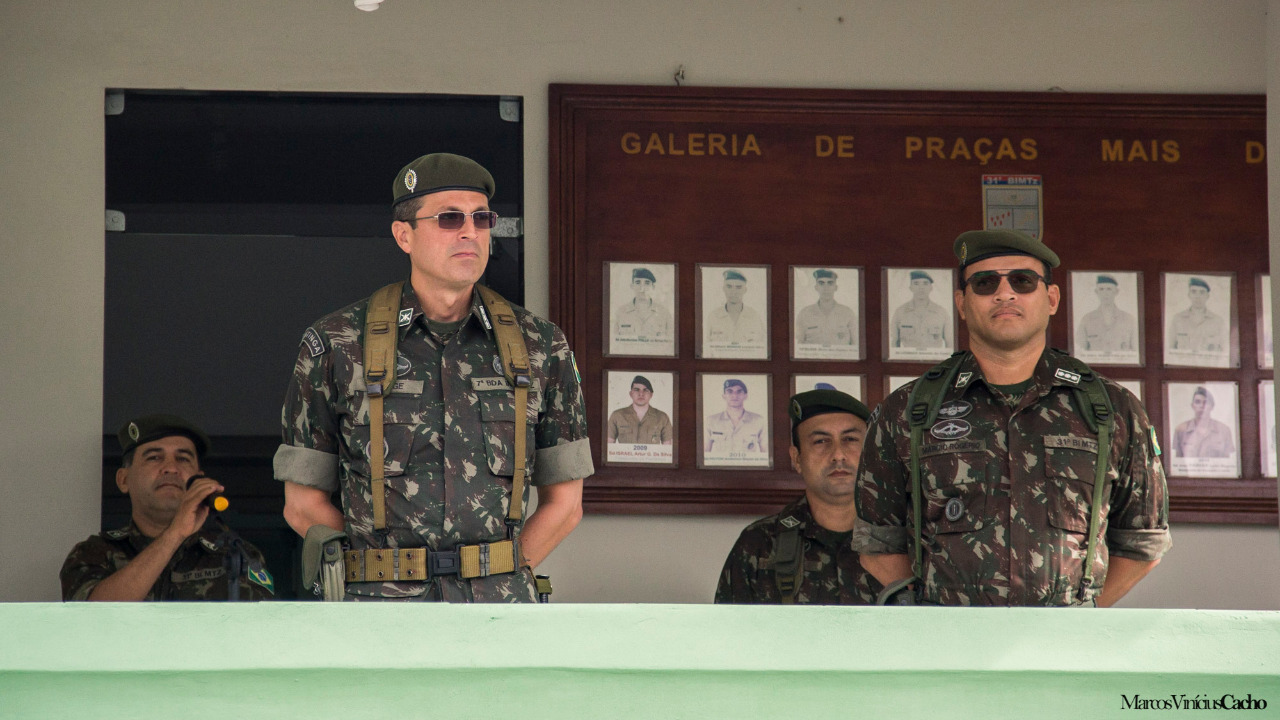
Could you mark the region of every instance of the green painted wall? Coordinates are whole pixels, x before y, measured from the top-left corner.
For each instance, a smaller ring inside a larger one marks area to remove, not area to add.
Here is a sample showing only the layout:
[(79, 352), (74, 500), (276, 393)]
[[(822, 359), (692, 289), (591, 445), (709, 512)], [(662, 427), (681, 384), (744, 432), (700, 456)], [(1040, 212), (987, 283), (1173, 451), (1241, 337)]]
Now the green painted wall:
[(639, 605), (461, 606), (406, 604), (279, 603), (235, 606), (207, 604), (0, 604), (0, 718), (231, 718), (284, 717), (399, 718), (695, 718), (862, 717), (879, 708), (894, 718), (1132, 717), (1124, 698), (1216, 700), (1227, 694), (1267, 702), (1267, 709), (1232, 717), (1274, 717), (1280, 710), (1280, 612), (914, 608), (790, 608)]

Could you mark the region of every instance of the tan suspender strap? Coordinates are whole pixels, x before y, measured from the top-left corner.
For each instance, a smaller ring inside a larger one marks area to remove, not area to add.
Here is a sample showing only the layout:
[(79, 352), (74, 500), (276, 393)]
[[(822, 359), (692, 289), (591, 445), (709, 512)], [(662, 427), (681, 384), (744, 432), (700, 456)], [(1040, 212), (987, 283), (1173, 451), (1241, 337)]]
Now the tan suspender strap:
[(526, 478), (527, 428), (527, 414), (528, 392), (531, 382), (529, 359), (524, 337), (509, 303), (494, 291), (477, 283), (476, 287), (484, 304), (493, 320), (493, 329), (506, 376), (514, 388), (516, 404), (515, 413), (515, 456), (512, 491), (506, 524), (513, 526), (520, 523), (523, 517), (523, 497)]
[(375, 530), (383, 530), (386, 526), (384, 466), (384, 419), (383, 398), (391, 392), (395, 376), (388, 371), (396, 366), (397, 320), (403, 283), (397, 282), (379, 289), (369, 300), (363, 337), (364, 353), (364, 377), (370, 408), (370, 437), (368, 450), (371, 473), (371, 491)]

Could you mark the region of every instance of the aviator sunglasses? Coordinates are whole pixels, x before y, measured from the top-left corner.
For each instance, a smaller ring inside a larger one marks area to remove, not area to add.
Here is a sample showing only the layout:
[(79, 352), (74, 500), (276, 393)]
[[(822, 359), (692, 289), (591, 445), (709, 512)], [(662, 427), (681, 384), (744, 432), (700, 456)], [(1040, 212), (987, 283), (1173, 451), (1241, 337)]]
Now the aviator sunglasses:
[(1019, 269), (1003, 273), (996, 271), (980, 271), (961, 281), (961, 288), (970, 287), (977, 296), (988, 296), (994, 294), (999, 288), (1002, 278), (1007, 278), (1013, 291), (1018, 294), (1027, 294), (1035, 291), (1040, 281), (1044, 281), (1047, 286), (1049, 281), (1038, 273), (1028, 269)]
[(440, 229), (445, 230), (457, 230), (463, 227), (468, 216), (472, 217), (477, 229), (491, 229), (495, 227), (499, 216), (496, 212), (488, 210), (480, 210), (470, 213), (459, 211), (444, 211), (432, 216), (425, 216), (413, 218), (417, 221), (432, 219), (436, 220)]

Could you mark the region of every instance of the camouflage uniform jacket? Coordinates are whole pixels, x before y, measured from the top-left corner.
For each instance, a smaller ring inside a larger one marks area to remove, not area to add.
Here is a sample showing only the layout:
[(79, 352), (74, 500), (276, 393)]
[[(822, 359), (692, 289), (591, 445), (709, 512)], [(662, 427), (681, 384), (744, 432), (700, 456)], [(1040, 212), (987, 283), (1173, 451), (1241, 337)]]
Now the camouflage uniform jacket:
[[(504, 375), (487, 314), (477, 293), (473, 293), (471, 309), (453, 336), (443, 341), (432, 334), (409, 281), (401, 297), (396, 382), (383, 404), (387, 526), (385, 540), (374, 532), (368, 447), (370, 435), (369, 401), (364, 387), (362, 336), (368, 301), (361, 301), (320, 319), (306, 331), (283, 407), (283, 443), (275, 458), (276, 479), (333, 491), (340, 489), (346, 529), (352, 549), (392, 547), (450, 550), (459, 546), (504, 540), (514, 471), (515, 395)], [(526, 463), (533, 485), (548, 485), (592, 474), (581, 387), (566, 339), (556, 326), (512, 305), (526, 339), (532, 379), (527, 408)], [(467, 580), (447, 575), (425, 582), (348, 583), (347, 599), (415, 597), (456, 602), (535, 602), (533, 577), (527, 568), (511, 573)], [(528, 504), (529, 487), (521, 501)]]
[[(227, 564), (229, 555), (225, 543), (219, 543), (223, 530), (217, 523), (210, 521), (181, 544), (144, 599), (150, 601), (228, 600)], [(76, 545), (66, 559), (60, 573), (63, 601), (84, 601), (101, 581), (125, 567), (153, 541), (131, 521), (126, 527), (92, 536)], [(258, 549), (241, 539), (243, 546), (253, 563), (242, 563), (239, 595), (241, 600), (273, 600), (274, 590), (273, 580)], [(244, 566), (254, 563), (260, 571)]]
[(755, 521), (743, 530), (725, 562), (715, 595), (715, 603), (756, 604), (781, 604), (781, 595), (774, 569), (779, 536), (788, 529), (799, 529), (803, 548), (803, 567), (795, 599), (796, 604), (835, 605), (873, 605), (882, 586), (860, 566), (857, 554), (850, 547), (850, 532), (837, 532), (825, 529), (814, 520), (804, 495), (777, 514)]
[[(923, 601), (948, 605), (1062, 606), (1076, 604), (1087, 546), (1098, 442), (1076, 409), (1070, 372), (1058, 377), (1062, 354), (1046, 349), (1022, 398), (1011, 408), (1002, 392), (987, 384), (974, 357), (966, 353), (945, 396), (936, 422), (925, 431), (920, 453), (923, 526)], [(1104, 378), (1116, 421), (1103, 497), (1093, 583), (1084, 600), (1091, 601), (1104, 583), (1109, 555), (1140, 561), (1158, 560), (1170, 546), (1165, 475), (1153, 429), (1141, 404), (1127, 390)], [(891, 394), (873, 413), (857, 477), (858, 524), (852, 546), (863, 553), (912, 555), (909, 404), (914, 381)]]

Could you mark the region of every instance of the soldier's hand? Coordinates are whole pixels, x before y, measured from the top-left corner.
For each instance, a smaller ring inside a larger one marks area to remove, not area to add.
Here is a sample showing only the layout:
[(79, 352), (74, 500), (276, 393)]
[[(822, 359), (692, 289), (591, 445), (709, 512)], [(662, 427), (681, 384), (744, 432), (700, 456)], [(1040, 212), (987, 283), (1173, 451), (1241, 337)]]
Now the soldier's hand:
[(224, 491), (224, 487), (212, 478), (199, 476), (190, 483), (170, 525), (165, 531), (176, 535), (178, 539), (184, 540), (202, 527), (211, 510), (203, 503), (205, 499), (214, 493)]

